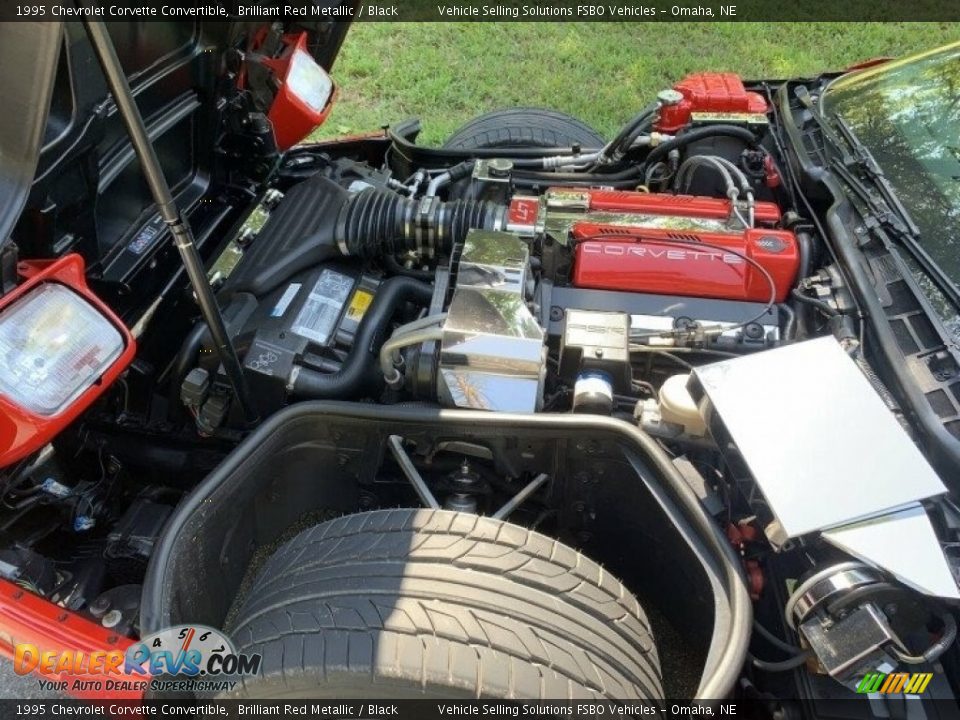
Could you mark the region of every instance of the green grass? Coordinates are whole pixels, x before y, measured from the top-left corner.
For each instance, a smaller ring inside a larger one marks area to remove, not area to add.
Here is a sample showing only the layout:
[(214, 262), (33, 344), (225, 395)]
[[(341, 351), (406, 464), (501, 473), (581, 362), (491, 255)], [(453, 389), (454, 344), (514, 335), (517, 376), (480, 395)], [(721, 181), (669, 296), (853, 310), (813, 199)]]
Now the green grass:
[(571, 113), (609, 136), (630, 117), (655, 98), (656, 92), (694, 71), (735, 71), (747, 78), (795, 77), (843, 67), (876, 56), (896, 56), (924, 50), (960, 39), (960, 28), (949, 23), (361, 23), (353, 25), (332, 73), (340, 88), (340, 98), (326, 124), (313, 135), (317, 139), (370, 130), (415, 115), (424, 120), (420, 144), (437, 144), (470, 118), (488, 110), (517, 105), (549, 107)]

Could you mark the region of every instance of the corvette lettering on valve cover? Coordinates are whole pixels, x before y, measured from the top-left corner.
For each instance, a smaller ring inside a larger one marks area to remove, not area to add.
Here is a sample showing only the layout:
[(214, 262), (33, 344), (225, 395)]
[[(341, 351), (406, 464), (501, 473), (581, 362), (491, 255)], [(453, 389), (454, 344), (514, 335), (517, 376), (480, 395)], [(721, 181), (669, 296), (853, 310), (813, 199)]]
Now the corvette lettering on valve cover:
[[(510, 714), (524, 700), (567, 715), (571, 697), (590, 711), (645, 714), (667, 698), (690, 698), (671, 712), (700, 713), (713, 701), (752, 700), (767, 717), (893, 717), (892, 697), (908, 696), (926, 718), (959, 690), (956, 647), (960, 524), (960, 266), (952, 239), (960, 236), (957, 136), (960, 43), (918, 56), (810, 78), (750, 82), (730, 73), (700, 72), (675, 80), (610, 138), (560, 112), (517, 107), (480, 115), (436, 148), (417, 143), (419, 120), (320, 143), (302, 141), (328, 114), (340, 91), (328, 73), (350, 23), (286, 17), (105, 24), (92, 13), (81, 22), (0, 24), (0, 67), (31, 67), (31, 82), (8, 82), (0, 129), (5, 192), (0, 227), (0, 649), (50, 689), (90, 698), (224, 699), (355, 698), (348, 711), (395, 712), (394, 699), (467, 697)], [(348, 16), (355, 3), (335, 2), (328, 17)]]

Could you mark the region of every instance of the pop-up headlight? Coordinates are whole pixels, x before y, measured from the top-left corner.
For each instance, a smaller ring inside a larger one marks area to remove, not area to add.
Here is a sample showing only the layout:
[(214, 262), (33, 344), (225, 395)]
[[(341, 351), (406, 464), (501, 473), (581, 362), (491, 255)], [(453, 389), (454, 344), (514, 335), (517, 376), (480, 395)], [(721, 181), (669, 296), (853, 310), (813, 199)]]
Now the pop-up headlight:
[(21, 407), (42, 416), (56, 415), (93, 384), (122, 352), (124, 345), (122, 336), (112, 324), (83, 298), (64, 286), (52, 283), (43, 283), (0, 313), (0, 393)]
[(277, 91), (267, 115), (272, 124), (277, 145), (280, 150), (286, 150), (299, 142), (318, 126), (324, 122), (330, 112), (336, 93), (335, 85), (325, 70), (316, 62), (307, 49), (308, 36), (306, 32), (284, 35), (282, 41), (286, 47), (278, 59), (262, 57), (257, 60), (272, 71), (277, 85)]
[(101, 393), (129, 363), (134, 353), (134, 342), (128, 331), (90, 291), (84, 282), (83, 263), (79, 256), (72, 255), (50, 263), (25, 264), (22, 269), (29, 279), (0, 301), (0, 468), (40, 448), (69, 423)]

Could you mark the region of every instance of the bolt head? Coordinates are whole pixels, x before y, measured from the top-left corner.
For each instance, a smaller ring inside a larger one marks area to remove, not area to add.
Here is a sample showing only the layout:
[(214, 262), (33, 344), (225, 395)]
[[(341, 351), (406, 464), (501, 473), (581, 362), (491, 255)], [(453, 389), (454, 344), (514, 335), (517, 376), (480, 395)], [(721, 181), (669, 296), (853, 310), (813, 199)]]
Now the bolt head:
[(109, 628), (115, 627), (117, 625), (122, 621), (123, 617), (122, 613), (117, 610), (111, 610), (104, 615), (101, 619), (101, 623), (104, 627)]

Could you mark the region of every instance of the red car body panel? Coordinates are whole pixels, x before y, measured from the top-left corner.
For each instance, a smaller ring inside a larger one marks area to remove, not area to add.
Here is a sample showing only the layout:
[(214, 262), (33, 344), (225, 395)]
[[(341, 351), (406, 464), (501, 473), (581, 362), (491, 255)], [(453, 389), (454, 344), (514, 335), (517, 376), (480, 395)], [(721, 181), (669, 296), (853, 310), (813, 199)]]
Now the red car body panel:
[[(40, 650), (92, 652), (110, 650), (125, 651), (134, 641), (127, 637), (118, 635), (96, 623), (76, 613), (68, 611), (6, 580), (0, 580), (0, 653), (12, 660), (17, 643), (31, 643)], [(145, 676), (60, 673), (38, 675), (50, 681), (67, 681), (67, 694), (85, 700), (101, 700), (107, 697), (118, 700), (140, 700), (144, 693), (135, 690), (113, 689), (106, 696), (104, 690), (84, 689), (72, 690), (74, 681), (104, 681), (108, 679), (128, 683), (143, 683)]]
[(136, 343), (130, 331), (105, 303), (96, 296), (87, 286), (83, 259), (77, 254), (71, 254), (54, 261), (35, 261), (19, 263), (18, 272), (26, 280), (0, 300), (0, 312), (43, 282), (55, 282), (67, 286), (83, 298), (113, 324), (123, 338), (124, 350), (103, 375), (100, 382), (92, 385), (66, 408), (56, 415), (44, 416), (31, 412), (0, 395), (0, 467), (7, 466), (27, 456), (43, 447), (87, 409), (100, 394), (114, 382), (133, 360), (136, 353)]

